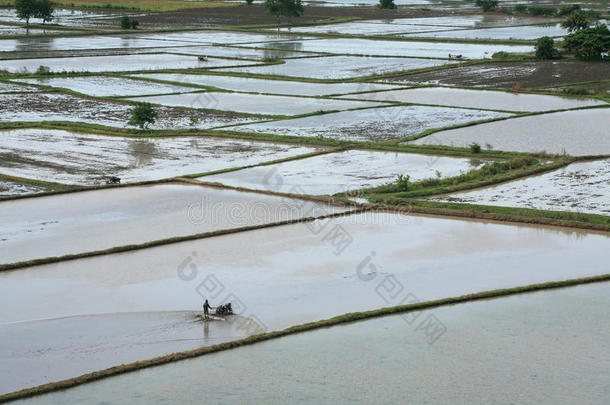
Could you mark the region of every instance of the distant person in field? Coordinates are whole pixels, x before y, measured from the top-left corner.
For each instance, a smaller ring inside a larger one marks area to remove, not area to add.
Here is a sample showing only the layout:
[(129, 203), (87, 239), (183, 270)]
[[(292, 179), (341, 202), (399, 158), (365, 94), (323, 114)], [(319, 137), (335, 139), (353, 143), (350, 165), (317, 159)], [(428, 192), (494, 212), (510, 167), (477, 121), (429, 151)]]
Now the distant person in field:
[(203, 305), (204, 317), (206, 320), (209, 319), (209, 310), (213, 308), (214, 307), (211, 307), (207, 299), (206, 299)]

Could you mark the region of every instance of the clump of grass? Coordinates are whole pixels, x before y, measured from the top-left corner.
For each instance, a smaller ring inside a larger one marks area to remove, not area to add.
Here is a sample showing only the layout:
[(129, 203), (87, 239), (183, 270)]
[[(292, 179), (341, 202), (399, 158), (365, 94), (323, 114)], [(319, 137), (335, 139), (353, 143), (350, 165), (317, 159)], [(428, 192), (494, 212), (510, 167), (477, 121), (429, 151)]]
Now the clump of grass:
[(469, 145), (470, 149), (471, 152), (477, 154), (481, 152), (481, 145), (475, 142), (474, 142)]
[(409, 175), (405, 175), (399, 174), (397, 177), (396, 184), (399, 191), (409, 191), (410, 177)]
[(36, 71), (36, 74), (41, 75), (49, 75), (51, 74), (51, 70), (50, 67), (44, 65), (40, 65)]

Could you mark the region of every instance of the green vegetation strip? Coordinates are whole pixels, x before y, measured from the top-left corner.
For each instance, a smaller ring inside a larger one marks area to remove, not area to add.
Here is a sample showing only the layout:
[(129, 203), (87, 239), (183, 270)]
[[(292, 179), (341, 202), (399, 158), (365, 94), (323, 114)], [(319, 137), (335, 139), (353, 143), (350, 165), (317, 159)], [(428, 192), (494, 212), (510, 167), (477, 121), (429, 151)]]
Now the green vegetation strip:
[(422, 214), (462, 218), (469, 218), (481, 220), (490, 220), (502, 222), (522, 223), (527, 224), (564, 227), (606, 232), (610, 232), (610, 216), (564, 211), (553, 211), (511, 207), (477, 205), (473, 204), (440, 202), (411, 199), (389, 198), (378, 204), (371, 204), (371, 209), (386, 209), (390, 211), (397, 211), (403, 214)]
[[(157, 240), (147, 242), (139, 244), (134, 244), (115, 247), (102, 250), (92, 251), (74, 254), (36, 259), (20, 262), (4, 264), (0, 264), (0, 271), (9, 271), (38, 265), (49, 264), (104, 255), (127, 252), (195, 240), (230, 234), (274, 227), (278, 226), (295, 224), (313, 221), (317, 219), (322, 219), (339, 217), (359, 213), (370, 210), (367, 206), (338, 213), (315, 217), (306, 217), (270, 223), (214, 231)], [(294, 198), (303, 199), (320, 202), (333, 203), (338, 204), (333, 199), (325, 197), (308, 197), (300, 195), (296, 195), (284, 194)], [(191, 181), (193, 185), (197, 182)], [(268, 193), (275, 195), (280, 194)]]
[(596, 276), (549, 282), (509, 288), (486, 291), (430, 301), (384, 308), (369, 311), (349, 313), (331, 318), (290, 327), (282, 330), (264, 333), (233, 341), (181, 352), (174, 353), (146, 360), (125, 364), (86, 374), (73, 378), (46, 384), (6, 394), (0, 396), (0, 403), (26, 398), (68, 388), (113, 376), (146, 368), (197, 357), (204, 355), (253, 344), (290, 335), (343, 324), (402, 313), (426, 310), (464, 303), (504, 297), (516, 294), (529, 293), (545, 290), (563, 288), (592, 283), (610, 281), (610, 273)]

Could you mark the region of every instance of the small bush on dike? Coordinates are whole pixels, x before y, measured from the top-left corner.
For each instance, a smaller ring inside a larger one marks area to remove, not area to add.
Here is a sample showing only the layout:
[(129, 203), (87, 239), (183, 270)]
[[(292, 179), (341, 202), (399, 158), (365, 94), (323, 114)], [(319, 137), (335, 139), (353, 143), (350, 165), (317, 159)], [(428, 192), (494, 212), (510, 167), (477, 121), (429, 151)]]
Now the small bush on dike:
[(36, 74), (41, 75), (49, 75), (51, 74), (51, 70), (50, 67), (42, 65), (40, 65), (36, 71)]
[(547, 36), (545, 36), (538, 39), (535, 46), (536, 54), (537, 59), (555, 59), (559, 58), (559, 51), (555, 47), (553, 39)]
[(125, 30), (130, 29), (136, 29), (139, 25), (139, 21), (135, 19), (131, 19), (131, 18), (127, 16), (123, 16), (120, 20), (120, 24), (121, 28)]
[(498, 6), (499, 2), (498, 0), (476, 0), (475, 5), (480, 8), (484, 11), (488, 11), (494, 9)]
[(151, 103), (138, 103), (131, 112), (131, 118), (128, 122), (127, 125), (137, 126), (141, 129), (147, 129), (148, 125), (153, 125), (156, 121), (157, 113), (152, 107)]
[(399, 174), (396, 181), (397, 186), (400, 191), (408, 191), (409, 187), (410, 176), (409, 175), (405, 175)]
[(395, 5), (394, 0), (379, 0), (379, 5), (378, 3), (379, 8), (386, 9), (396, 9), (397, 6)]
[(555, 15), (558, 11), (554, 8), (549, 7), (533, 6), (529, 6), (528, 9), (529, 13), (534, 16), (549, 15)]
[(481, 151), (481, 145), (475, 142), (469, 145), (470, 147), (470, 151), (473, 153), (480, 153)]

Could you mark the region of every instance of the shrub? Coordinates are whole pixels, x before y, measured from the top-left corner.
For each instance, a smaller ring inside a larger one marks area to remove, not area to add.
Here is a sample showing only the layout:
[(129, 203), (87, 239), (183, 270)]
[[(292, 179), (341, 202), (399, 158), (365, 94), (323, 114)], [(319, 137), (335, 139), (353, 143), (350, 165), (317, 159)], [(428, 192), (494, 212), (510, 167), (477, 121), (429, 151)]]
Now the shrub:
[(516, 4), (513, 9), (515, 13), (526, 13), (527, 11), (527, 5), (525, 4)]
[(600, 60), (606, 58), (610, 48), (610, 31), (605, 24), (599, 24), (594, 27), (583, 29), (566, 36), (564, 42), (564, 46), (567, 51), (573, 52), (578, 59), (585, 60)]
[(396, 181), (399, 190), (402, 191), (408, 191), (409, 187), (409, 183), (410, 177), (409, 175), (405, 175), (399, 174)]
[(535, 46), (536, 52), (536, 57), (540, 59), (557, 59), (559, 56), (559, 51), (555, 47), (553, 39), (547, 36), (545, 36), (538, 39)]
[(578, 4), (569, 4), (571, 5), (567, 5), (560, 7), (558, 14), (558, 15), (563, 16), (568, 15), (575, 11), (580, 10), (580, 5)]
[(481, 145), (475, 142), (469, 145), (471, 153), (472, 152), (477, 154), (481, 152)]
[(253, 2), (253, 0), (245, 0), (247, 5), (251, 5)]
[(528, 9), (529, 13), (534, 16), (548, 15), (552, 15), (556, 14), (557, 10), (553, 8), (549, 7), (535, 6), (529, 6)]
[(131, 21), (129, 17), (127, 16), (123, 16), (120, 20), (120, 25), (122, 29), (130, 29), (131, 27)]
[(384, 9), (394, 9), (397, 7), (394, 2), (394, 0), (379, 0), (378, 7)]
[(127, 16), (123, 16), (120, 20), (120, 24), (121, 28), (125, 30), (130, 29), (136, 29), (139, 25), (139, 21), (135, 19), (133, 19)]
[(488, 11), (494, 9), (498, 6), (499, 2), (498, 0), (476, 0), (475, 4), (477, 7), (481, 7), (483, 11)]
[(51, 70), (50, 67), (42, 65), (40, 65), (37, 70), (36, 73), (36, 74), (41, 75), (47, 75), (51, 74)]
[(138, 103), (131, 112), (131, 118), (128, 122), (127, 125), (137, 126), (141, 129), (145, 129), (151, 124), (155, 124), (157, 116), (157, 112), (153, 109), (151, 103)]

